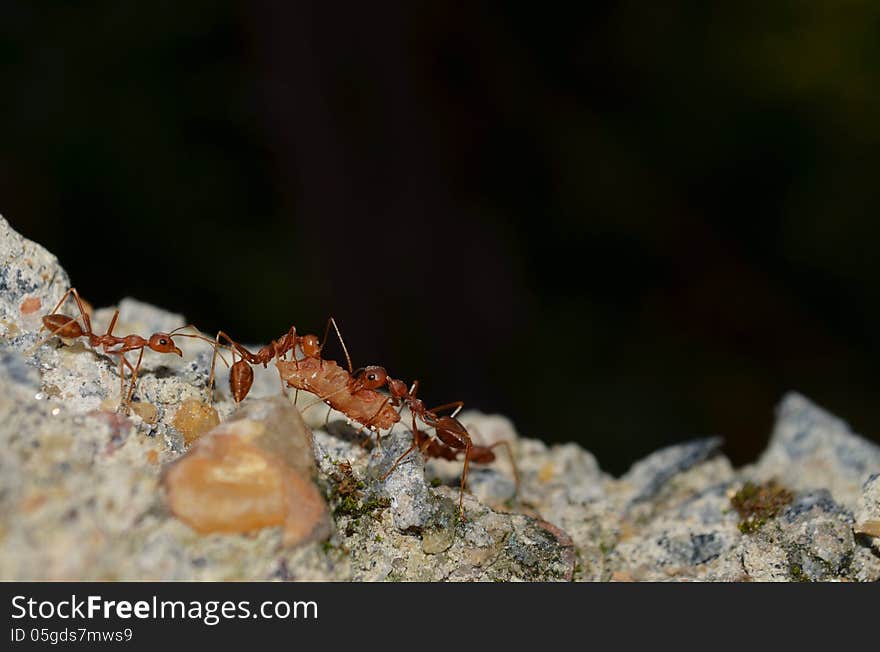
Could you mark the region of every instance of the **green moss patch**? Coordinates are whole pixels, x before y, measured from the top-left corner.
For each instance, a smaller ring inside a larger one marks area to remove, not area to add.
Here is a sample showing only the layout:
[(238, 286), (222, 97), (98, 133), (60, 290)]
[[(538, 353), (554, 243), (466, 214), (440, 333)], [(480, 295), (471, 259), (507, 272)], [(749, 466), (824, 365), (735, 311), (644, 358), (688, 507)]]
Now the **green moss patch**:
[(750, 481), (745, 484), (731, 499), (731, 504), (741, 518), (738, 528), (744, 534), (751, 534), (758, 530), (769, 520), (777, 516), (782, 509), (793, 501), (794, 496), (792, 492), (778, 484), (773, 479), (763, 484), (756, 484)]

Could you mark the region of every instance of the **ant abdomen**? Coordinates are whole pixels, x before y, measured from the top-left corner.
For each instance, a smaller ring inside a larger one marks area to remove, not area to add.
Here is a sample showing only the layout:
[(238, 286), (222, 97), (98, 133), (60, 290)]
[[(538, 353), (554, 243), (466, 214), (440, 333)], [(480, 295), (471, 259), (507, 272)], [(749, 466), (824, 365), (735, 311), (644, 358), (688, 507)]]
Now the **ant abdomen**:
[(246, 397), (250, 390), (254, 379), (254, 373), (252, 368), (248, 362), (244, 359), (240, 359), (232, 365), (230, 372), (230, 386), (233, 394), (233, 398), (236, 403), (240, 403)]
[(453, 461), (457, 460), (458, 451), (448, 446), (430, 440), (424, 450), (430, 457), (445, 459), (449, 461)]
[(471, 462), (482, 464), (487, 464), (495, 461), (496, 457), (493, 451), (489, 447), (479, 446), (476, 445), (471, 447), (470, 458)]
[(437, 419), (430, 424), (434, 426), (437, 435), (447, 446), (458, 449), (462, 449), (466, 448), (470, 437), (462, 424), (452, 417), (445, 416)]
[(66, 339), (76, 339), (83, 336), (85, 333), (79, 323), (74, 318), (61, 314), (50, 314), (42, 317), (43, 325), (54, 334)]

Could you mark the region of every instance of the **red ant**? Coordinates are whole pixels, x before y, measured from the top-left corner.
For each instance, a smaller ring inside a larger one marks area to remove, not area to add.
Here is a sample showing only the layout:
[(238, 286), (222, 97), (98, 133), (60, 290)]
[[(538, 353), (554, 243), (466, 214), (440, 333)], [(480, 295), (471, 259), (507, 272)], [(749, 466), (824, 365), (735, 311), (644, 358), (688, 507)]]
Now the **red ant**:
[[(407, 405), (412, 415), (414, 444), (394, 464), (383, 477), (383, 481), (407, 454), (418, 448), (430, 456), (453, 460), (464, 450), (464, 463), (458, 513), (463, 517), (463, 499), (469, 462), (488, 463), (496, 459), (492, 447), (505, 444), (511, 459), (518, 488), (518, 476), (508, 442), (499, 442), (490, 446), (474, 446), (465, 426), (454, 417), (464, 405), (460, 402), (449, 403), (430, 410), (426, 409), (422, 400), (417, 398), (418, 380), (409, 391), (402, 381), (391, 378), (382, 366), (368, 366), (354, 371), (349, 354), (335, 321), (331, 316), (332, 324), (342, 345), (349, 369), (348, 373), (331, 361), (323, 361), (323, 366), (317, 366), (314, 360), (294, 362), (277, 361), (279, 373), (288, 384), (315, 394), (327, 404), (374, 431), (379, 443), (379, 431), (392, 427), (400, 419), (399, 412), (392, 408)], [(440, 442), (436, 442), (416, 427), (416, 416), (428, 426), (433, 428)], [(455, 408), (452, 416), (438, 416), (437, 412)], [(391, 397), (386, 397), (375, 390), (387, 386)]]
[[(42, 318), (43, 328), (50, 329), (50, 334), (30, 348), (32, 352), (55, 334), (64, 339), (77, 339), (81, 337), (87, 337), (92, 348), (102, 347), (105, 354), (118, 355), (120, 360), (120, 398), (127, 414), (145, 350), (147, 347), (159, 353), (174, 353), (182, 357), (182, 352), (174, 343), (173, 336), (193, 337), (212, 342), (209, 338), (196, 334), (178, 333), (177, 331), (187, 328), (195, 328), (192, 324), (175, 329), (169, 333), (163, 332), (154, 333), (147, 339), (135, 334), (120, 337), (112, 334), (119, 316), (119, 309), (115, 311), (106, 333), (102, 335), (95, 334), (92, 329), (90, 318), (76, 289), (70, 287), (50, 313)], [(85, 326), (84, 329), (75, 318), (55, 312), (61, 307), (72, 293)], [(138, 361), (134, 366), (127, 360), (125, 353), (139, 349)], [(128, 392), (124, 389), (125, 385), (124, 372), (126, 366), (130, 372), (130, 382)], [(120, 348), (110, 350), (114, 345)]]
[[(418, 428), (416, 421), (416, 413), (411, 410), (413, 442), (411, 446), (399, 456), (387, 471), (381, 476), (380, 481), (384, 482), (401, 462), (411, 453), (417, 449), (427, 457), (456, 461), (461, 450), (459, 439), (459, 446), (452, 446), (434, 439)], [(466, 441), (471, 445), (465, 447), (465, 463), (462, 474), (459, 504), (459, 515), (463, 520), (463, 493), (466, 488), (466, 481), (468, 470), (468, 462), (487, 464), (494, 462), (496, 458), (493, 448), (503, 445), (507, 450), (513, 471), (515, 483), (515, 493), (519, 491), (519, 475), (509, 443), (505, 441), (499, 441), (488, 446), (473, 444), (468, 437)], [(428, 422), (420, 416), (424, 422), (434, 427), (440, 438), (443, 431), (448, 439), (452, 432), (461, 437), (462, 433), (467, 434), (463, 424), (453, 417), (442, 417), (433, 423), (429, 423), (432, 417), (428, 417)], [(441, 418), (451, 420), (444, 422), (441, 430), (437, 428)], [(455, 422), (457, 430), (449, 429), (451, 422)], [(425, 411), (435, 417), (433, 411)]]
[[(445, 404), (432, 409), (426, 409), (423, 401), (416, 397), (420, 381), (415, 381), (409, 390), (404, 382), (390, 377), (382, 367), (367, 367), (359, 373), (360, 382), (366, 387), (372, 389), (387, 385), (391, 396), (387, 400), (391, 405), (409, 408), (412, 419), (413, 444), (398, 458), (379, 480), (384, 481), (405, 457), (418, 448), (427, 457), (456, 460), (459, 453), (464, 452), (464, 464), (461, 481), (459, 503), (459, 516), (463, 519), (463, 495), (467, 485), (467, 475), (470, 462), (484, 464), (490, 463), (496, 459), (493, 449), (498, 446), (503, 446), (507, 449), (515, 479), (516, 492), (519, 486), (519, 476), (510, 446), (505, 440), (487, 446), (473, 444), (470, 436), (464, 425), (455, 417), (463, 407), (463, 402), (459, 401)], [(435, 441), (417, 427), (416, 416), (426, 425), (433, 428), (439, 441)], [(438, 412), (454, 408), (453, 414), (439, 417)]]
[[(252, 388), (254, 377), (252, 365), (262, 364), (265, 368), (272, 359), (283, 360), (289, 351), (293, 351), (294, 362), (297, 362), (296, 351), (297, 344), (306, 359), (320, 359), (322, 346), (315, 335), (296, 336), (296, 326), (291, 326), (290, 330), (284, 335), (253, 353), (232, 338), (222, 330), (217, 333), (209, 380), (209, 384), (213, 389), (216, 358), (221, 337), (225, 339), (233, 356), (233, 363), (230, 369), (229, 381), (231, 394), (235, 403), (242, 402)], [(282, 392), (285, 392), (283, 377), (281, 377)], [(235, 361), (236, 352), (241, 357)]]

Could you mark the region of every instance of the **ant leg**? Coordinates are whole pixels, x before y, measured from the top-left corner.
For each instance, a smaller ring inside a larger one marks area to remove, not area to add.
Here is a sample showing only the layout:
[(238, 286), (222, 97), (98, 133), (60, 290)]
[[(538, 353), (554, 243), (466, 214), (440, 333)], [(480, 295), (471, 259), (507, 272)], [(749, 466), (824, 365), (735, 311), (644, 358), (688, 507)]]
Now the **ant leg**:
[[(125, 351), (121, 350), (115, 352), (120, 358), (119, 372), (120, 378), (120, 403), (119, 407), (124, 407), (125, 414), (129, 414), (129, 404), (126, 397), (125, 387), (124, 370), (127, 366), (130, 371), (133, 379), (134, 368), (125, 356)], [(141, 348), (141, 354), (143, 351)]]
[(120, 406), (122, 405), (125, 392), (124, 369), (124, 365), (131, 365), (127, 361), (125, 357), (124, 353), (120, 353), (119, 375), (120, 377)]
[[(302, 412), (309, 408), (313, 406), (319, 404), (324, 403), (326, 404), (329, 398), (335, 395), (343, 392), (348, 389), (344, 387), (328, 394), (323, 396), (316, 394), (317, 398), (303, 407)], [(308, 389), (304, 388), (304, 391), (308, 391), (311, 393), (316, 393)]]
[[(359, 435), (366, 428), (371, 428), (371, 425), (375, 419), (379, 416), (384, 408), (392, 398), (387, 396), (373, 416), (368, 419), (366, 423), (362, 424), (357, 433)], [(379, 450), (381, 450), (380, 433), (377, 429), (375, 432), (376, 436), (376, 445)]]
[(292, 325), (285, 336), (282, 339), (285, 345), (280, 356), (282, 360), (287, 361), (287, 353), (290, 352), (293, 359), (297, 358), (296, 357), (297, 331), (295, 325)]
[(300, 409), (301, 414), (302, 413), (314, 406), (324, 402), (323, 400), (319, 398), (308, 403)]
[(466, 444), (464, 464), (460, 489), (459, 506), (459, 517), (461, 521), (466, 520), (463, 511), (463, 495), (467, 485), (466, 481), (467, 477), (469, 461), (470, 461), (471, 441), (469, 436), (466, 440)]
[(81, 315), (83, 319), (84, 324), (86, 327), (86, 333), (91, 336), (92, 334), (92, 329), (89, 316), (82, 303), (82, 301), (76, 289), (71, 287), (69, 291), (73, 294), (73, 296)]
[(62, 297), (55, 306), (49, 314), (56, 314), (58, 310), (65, 302), (69, 298), (72, 293), (76, 291), (75, 288), (70, 287), (62, 296)]
[(505, 441), (499, 441), (487, 447), (490, 450), (498, 446), (503, 446), (507, 452), (510, 461), (514, 476), (515, 484), (515, 495), (519, 493), (520, 482), (520, 478), (515, 460), (514, 458), (512, 449), (509, 442)]
[[(329, 404), (328, 399), (334, 395), (346, 390), (346, 388), (342, 388), (342, 389), (332, 392), (323, 397), (316, 394), (319, 397), (310, 402), (300, 409), (301, 413), (314, 406), (323, 403), (329, 405), (327, 414), (325, 418), (324, 427), (326, 428), (329, 423), (329, 417), (333, 407)], [(305, 388), (305, 391), (311, 391)]]
[(286, 398), (288, 398), (288, 394), (286, 390), (286, 384), (284, 379), (281, 375), (280, 372), (280, 368), (279, 371), (279, 378), (281, 386), (282, 395)]
[(417, 427), (414, 413), (412, 416), (412, 427), (413, 442), (410, 447), (401, 455), (397, 459), (388, 470), (379, 480), (383, 482), (400, 463), (404, 459), (415, 449), (419, 448), (420, 452), (424, 453), (424, 446), (427, 446), (428, 440), (426, 439), (423, 446), (419, 445), (419, 431)]
[(398, 465), (413, 451), (417, 448), (417, 444), (414, 442), (403, 454), (399, 456), (389, 469), (380, 477), (380, 482), (384, 482)]
[[(276, 368), (278, 369), (282, 395), (286, 398), (288, 398), (288, 394), (286, 388), (286, 384), (280, 368), (277, 364), (278, 361), (286, 361), (286, 352), (279, 352), (276, 346), (275, 350)], [(296, 359), (295, 350), (295, 327), (291, 327), (288, 336), (293, 335), (293, 340), (294, 344), (293, 349), (293, 358)]]
[(111, 320), (106, 335), (112, 335), (112, 332), (117, 322), (120, 313), (118, 309), (116, 309), (113, 316)]
[(67, 300), (72, 294), (85, 324), (87, 333), (91, 335), (91, 326), (88, 314), (85, 310), (76, 288), (70, 287), (64, 294), (49, 314), (56, 314), (58, 310)]
[[(70, 318), (70, 320), (52, 330), (43, 338), (39, 340), (26, 351), (25, 354), (30, 354), (57, 334), (69, 324), (76, 321), (75, 318)], [(41, 329), (46, 328), (45, 324)]]
[(138, 360), (135, 366), (132, 370), (128, 393), (126, 397), (126, 411), (130, 408), (131, 399), (133, 395), (135, 385), (137, 381), (139, 371), (144, 353), (144, 349), (142, 346), (140, 349)]
[[(389, 438), (392, 434), (394, 429), (400, 420), (403, 409), (406, 407), (402, 402), (398, 410), (397, 409), (398, 420), (393, 423), (387, 434)], [(378, 438), (378, 432), (377, 435)]]
[(216, 402), (215, 389), (215, 371), (216, 359), (218, 350), (221, 331), (217, 333), (214, 342), (214, 349), (209, 376), (208, 385), (210, 387), (212, 403)]
[[(85, 335), (90, 336), (92, 335), (91, 327), (87, 312), (85, 311), (77, 292), (75, 288), (70, 288), (65, 293), (53, 309), (50, 315), (58, 313), (56, 312), (72, 294), (74, 295), (77, 305), (86, 328)], [(27, 350), (25, 354), (30, 354), (54, 336), (69, 324), (76, 321), (75, 318), (70, 318), (70, 321), (66, 322), (53, 330), (44, 338), (38, 341)], [(45, 324), (40, 329), (38, 333), (46, 328)]]
[(211, 389), (211, 398), (212, 402), (215, 402), (215, 370), (216, 360), (220, 346), (220, 337), (223, 336), (230, 344), (229, 348), (233, 359), (233, 365), (235, 362), (235, 355), (233, 347), (235, 343), (226, 333), (221, 330), (217, 334), (214, 340), (214, 352), (212, 356), (212, 360), (208, 383), (208, 385)]
[[(521, 483), (519, 474), (512, 447), (509, 441), (501, 440), (486, 446), (478, 446), (476, 447), (484, 451), (490, 451), (495, 448), (500, 446), (504, 447), (505, 450), (511, 465), (515, 483), (515, 495), (519, 494), (520, 483)], [(474, 432), (479, 432), (474, 426), (470, 426), (469, 429)]]
[[(460, 488), (459, 507), (459, 516), (461, 520), (465, 520), (463, 509), (463, 495), (467, 486), (467, 477), (472, 447), (472, 441), (470, 436), (460, 423), (460, 429), (453, 430), (448, 427), (442, 427), (443, 431), (449, 433), (455, 441), (453, 448), (460, 450), (461, 442), (464, 441), (464, 449), (465, 455)], [(426, 413), (432, 417), (428, 420), (424, 420), (427, 425), (434, 427), (437, 435), (441, 429), (440, 427), (442, 419), (451, 418), (454, 422), (454, 417), (444, 417), (438, 420), (432, 411)], [(447, 437), (439, 437), (446, 444)]]
[(456, 402), (447, 403), (431, 409), (427, 412), (436, 413), (451, 408), (455, 408), (450, 416), (453, 418), (460, 412), (464, 405), (463, 401), (454, 401)]

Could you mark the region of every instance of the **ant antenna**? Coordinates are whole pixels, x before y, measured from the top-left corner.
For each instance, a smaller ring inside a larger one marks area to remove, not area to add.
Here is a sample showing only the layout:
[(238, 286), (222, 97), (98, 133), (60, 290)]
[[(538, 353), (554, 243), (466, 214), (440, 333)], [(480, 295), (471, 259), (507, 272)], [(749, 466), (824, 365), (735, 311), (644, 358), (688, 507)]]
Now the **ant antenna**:
[[(199, 339), (213, 345), (216, 341), (201, 334), (179, 333), (175, 332), (180, 329), (176, 329), (168, 335), (175, 337), (187, 337)], [(229, 369), (230, 365), (221, 352), (217, 351), (216, 355), (220, 358)], [(231, 347), (225, 347), (231, 351)]]
[[(354, 373), (353, 367), (349, 353), (334, 318), (331, 316), (328, 321), (328, 330), (330, 325), (332, 322), (333, 327), (342, 346), (347, 362), (350, 374)], [(327, 334), (325, 330), (325, 342)]]

